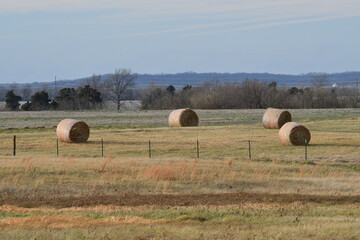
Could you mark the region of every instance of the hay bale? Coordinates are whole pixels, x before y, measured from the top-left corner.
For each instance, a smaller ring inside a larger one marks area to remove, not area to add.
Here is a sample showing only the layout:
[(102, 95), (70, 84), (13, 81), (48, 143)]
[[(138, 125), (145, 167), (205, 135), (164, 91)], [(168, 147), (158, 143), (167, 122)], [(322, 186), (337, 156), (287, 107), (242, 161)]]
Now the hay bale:
[(79, 120), (71, 119), (63, 119), (57, 126), (56, 133), (59, 140), (63, 142), (67, 142), (80, 143), (85, 142), (89, 139), (90, 131), (88, 125), (84, 122)]
[(199, 122), (199, 119), (196, 113), (192, 110), (188, 108), (184, 109), (181, 109), (175, 110), (170, 113), (168, 121), (170, 127), (182, 127), (193, 126), (197, 126)]
[(309, 141), (310, 143), (311, 136), (310, 132), (307, 128), (300, 124), (295, 122), (289, 122), (284, 124), (281, 128), (279, 132), (279, 138), (280, 142), (284, 145), (305, 145), (305, 139), (308, 145)]
[(287, 111), (281, 109), (269, 108), (265, 111), (265, 112), (262, 119), (262, 123), (264, 127), (264, 128), (273, 129), (280, 129), (285, 123), (290, 122), (292, 121), (291, 114)]

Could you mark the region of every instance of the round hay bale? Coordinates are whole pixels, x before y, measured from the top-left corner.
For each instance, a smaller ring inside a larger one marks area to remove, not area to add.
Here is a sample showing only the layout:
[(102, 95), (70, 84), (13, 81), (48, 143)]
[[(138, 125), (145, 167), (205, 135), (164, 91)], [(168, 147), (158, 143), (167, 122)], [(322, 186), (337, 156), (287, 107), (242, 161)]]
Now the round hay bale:
[(280, 109), (270, 108), (268, 108), (265, 112), (262, 119), (262, 123), (264, 127), (264, 128), (271, 129), (280, 129), (285, 123), (290, 122), (292, 121), (291, 115), (288, 111)]
[(168, 121), (170, 127), (182, 127), (193, 126), (197, 126), (199, 122), (199, 119), (196, 113), (192, 110), (188, 108), (184, 109), (181, 109), (175, 110), (170, 113)]
[(89, 139), (90, 131), (88, 125), (84, 122), (79, 120), (71, 119), (64, 119), (57, 125), (56, 134), (59, 140), (63, 142), (67, 142), (80, 143), (85, 142)]
[(301, 145), (305, 145), (305, 139), (307, 144), (309, 143), (311, 139), (311, 135), (309, 130), (307, 128), (300, 124), (295, 122), (289, 122), (284, 124), (281, 128), (279, 132), (279, 138), (280, 142), (284, 145), (296, 145), (294, 146)]

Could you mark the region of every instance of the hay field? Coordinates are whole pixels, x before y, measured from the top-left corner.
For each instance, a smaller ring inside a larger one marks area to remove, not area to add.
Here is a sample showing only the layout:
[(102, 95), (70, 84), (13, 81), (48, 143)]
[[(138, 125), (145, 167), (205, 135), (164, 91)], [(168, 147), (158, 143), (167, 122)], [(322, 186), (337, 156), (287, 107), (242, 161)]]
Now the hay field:
[[(264, 129), (261, 124), (262, 110), (197, 110), (201, 126), (194, 128), (167, 128), (167, 118), (170, 111), (86, 112), (53, 112), (17, 113), (1, 112), (0, 129), (0, 239), (264, 239), (356, 239), (360, 234), (360, 147), (360, 111), (356, 109), (331, 109), (327, 110), (291, 110), (294, 121), (298, 121), (310, 130), (312, 137), (308, 152), (308, 162), (304, 163), (304, 147), (283, 147), (278, 140), (278, 130)], [(80, 144), (59, 143), (59, 157), (56, 153), (56, 139), (54, 126), (63, 118), (74, 118), (84, 120), (91, 128), (89, 142)], [(12, 136), (17, 135), (17, 156), (12, 156)], [(200, 145), (200, 158), (197, 157), (196, 144), (198, 138)], [(249, 160), (248, 143), (251, 139), (252, 158)], [(104, 157), (101, 157), (101, 138), (104, 142)], [(148, 151), (149, 139), (151, 143), (151, 160)]]

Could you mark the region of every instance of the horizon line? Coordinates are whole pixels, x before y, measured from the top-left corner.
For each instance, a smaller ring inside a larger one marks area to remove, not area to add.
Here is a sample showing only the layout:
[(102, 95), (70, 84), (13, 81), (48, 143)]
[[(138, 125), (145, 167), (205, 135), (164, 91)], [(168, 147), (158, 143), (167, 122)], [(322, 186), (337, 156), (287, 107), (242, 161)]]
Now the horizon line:
[[(334, 72), (310, 72), (294, 74), (292, 73), (285, 73), (263, 72), (202, 72), (188, 71), (172, 73), (135, 73), (133, 74), (140, 75), (171, 75), (192, 74), (228, 74), (232, 75), (239, 74), (247, 74), (251, 75), (256, 74), (280, 75), (297, 76), (307, 76), (305, 75), (313, 76), (330, 75), (341, 74), (352, 73), (359, 74), (360, 76), (360, 70), (357, 71), (353, 70), (348, 70), (350, 71)], [(0, 83), (0, 86), (9, 85), (22, 85), (37, 84), (41, 84), (54, 83), (56, 79), (49, 81), (44, 81), (22, 82), (16, 82)], [(57, 78), (55, 82), (66, 81), (75, 81), (84, 80), (91, 77), (93, 75), (88, 75), (90, 76), (70, 79), (61, 79)], [(106, 75), (110, 75), (113, 73), (105, 73), (103, 74), (94, 74), (97, 75), (103, 76)]]

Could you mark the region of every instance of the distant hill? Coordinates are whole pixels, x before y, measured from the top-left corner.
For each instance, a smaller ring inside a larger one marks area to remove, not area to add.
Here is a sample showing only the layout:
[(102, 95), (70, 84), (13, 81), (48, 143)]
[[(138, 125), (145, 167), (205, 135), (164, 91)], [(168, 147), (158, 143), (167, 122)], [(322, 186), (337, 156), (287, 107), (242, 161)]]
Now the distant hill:
[(160, 85), (168, 85), (172, 84), (176, 87), (181, 87), (187, 84), (197, 86), (207, 81), (218, 80), (221, 82), (235, 83), (234, 82), (240, 83), (248, 79), (257, 79), (261, 81), (270, 82), (276, 81), (278, 85), (295, 86), (310, 86), (314, 76), (325, 75), (330, 83), (328, 84), (337, 83), (339, 86), (344, 85), (355, 85), (358, 78), (360, 81), (360, 72), (350, 72), (329, 74), (315, 73), (311, 73), (300, 75), (273, 74), (267, 73), (197, 73), (187, 72), (189, 73), (167, 74), (160, 74), (154, 75), (146, 74), (138, 75), (137, 86), (141, 87), (146, 86), (152, 83)]
[[(221, 82), (240, 83), (247, 79), (257, 79), (261, 81), (269, 82), (276, 81), (280, 86), (284, 85), (289, 87), (310, 86), (314, 76), (324, 75), (328, 78), (329, 84), (335, 83), (339, 86), (355, 86), (360, 78), (360, 72), (349, 72), (326, 74), (328, 73), (310, 73), (298, 75), (262, 73), (206, 73), (184, 72), (186, 73), (168, 74), (138, 74), (136, 81), (136, 87), (139, 88), (145, 87), (151, 84), (161, 85), (165, 86), (170, 85), (174, 85), (176, 89), (182, 87), (187, 84), (194, 86), (199, 85), (207, 81), (217, 80)], [(71, 87), (76, 87), (84, 83), (87, 78), (80, 78), (82, 79), (68, 80), (58, 80), (56, 84), (58, 88)], [(55, 81), (51, 82), (36, 82), (28, 84), (35, 88), (40, 88), (46, 86), (50, 87), (55, 85)], [(105, 80), (111, 76), (111, 74), (101, 75), (101, 81)], [(0, 87), (9, 88), (12, 84), (0, 84)], [(19, 87), (29, 85), (27, 84), (17, 84)]]

